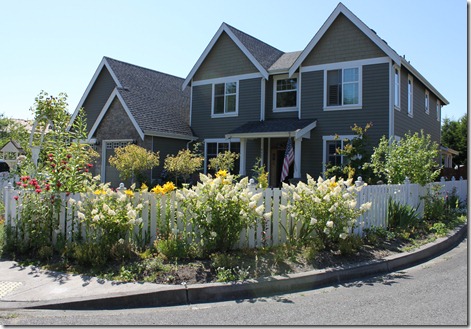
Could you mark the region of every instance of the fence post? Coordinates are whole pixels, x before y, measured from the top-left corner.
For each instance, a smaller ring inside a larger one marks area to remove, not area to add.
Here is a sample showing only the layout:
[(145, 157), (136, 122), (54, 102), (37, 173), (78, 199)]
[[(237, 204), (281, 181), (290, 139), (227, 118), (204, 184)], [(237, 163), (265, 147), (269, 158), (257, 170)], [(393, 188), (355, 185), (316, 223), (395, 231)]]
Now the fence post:
[(445, 182), (445, 178), (443, 175), (440, 180), (441, 183), (444, 183)]
[(10, 219), (11, 207), (11, 202), (13, 187), (11, 182), (9, 182), (5, 188), (4, 196), (5, 214), (5, 224), (8, 225), (9, 217)]
[(124, 183), (120, 183), (118, 188), (116, 189), (119, 191), (125, 191), (126, 189)]
[(361, 176), (359, 176), (355, 182), (356, 187), (359, 187), (364, 185), (364, 183)]

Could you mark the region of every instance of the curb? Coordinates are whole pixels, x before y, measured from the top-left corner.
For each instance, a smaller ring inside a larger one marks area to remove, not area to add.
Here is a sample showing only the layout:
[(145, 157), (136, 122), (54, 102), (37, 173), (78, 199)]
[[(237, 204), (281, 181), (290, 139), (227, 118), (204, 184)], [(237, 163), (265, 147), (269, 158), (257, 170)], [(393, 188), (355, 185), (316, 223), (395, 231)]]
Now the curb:
[(316, 289), (353, 280), (387, 273), (414, 266), (436, 257), (445, 252), (450, 250), (460, 243), (467, 235), (467, 224), (463, 224), (445, 237), (441, 238), (422, 246), (414, 251), (389, 256), (382, 260), (363, 263), (353, 267), (332, 269), (318, 270), (281, 276), (276, 276), (240, 283), (221, 283), (199, 284), (188, 286), (169, 286), (159, 290), (147, 293), (131, 294), (122, 293), (96, 297), (89, 299), (73, 298), (40, 302), (9, 302), (6, 308), (84, 310), (137, 308), (167, 306), (184, 305), (256, 298)]

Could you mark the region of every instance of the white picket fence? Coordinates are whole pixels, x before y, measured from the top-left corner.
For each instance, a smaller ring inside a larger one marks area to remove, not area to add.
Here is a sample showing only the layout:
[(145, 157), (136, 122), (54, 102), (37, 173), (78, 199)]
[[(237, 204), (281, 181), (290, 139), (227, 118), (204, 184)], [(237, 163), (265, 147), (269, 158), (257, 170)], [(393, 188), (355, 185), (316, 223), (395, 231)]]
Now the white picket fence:
[[(408, 204), (414, 207), (418, 207), (418, 211), (422, 216), (424, 207), (421, 197), (425, 195), (432, 184), (422, 187), (421, 185), (405, 183), (397, 185), (387, 185), (365, 186), (357, 195), (359, 205), (371, 201), (373, 206), (358, 219), (355, 233), (362, 235), (365, 228), (387, 226), (387, 214), (388, 202), (390, 198), (402, 204)], [(286, 195), (279, 189), (273, 189), (269, 188), (262, 191), (264, 196), (259, 200), (259, 204), (265, 204), (265, 212), (271, 212), (273, 216), (269, 220), (260, 218), (255, 225), (242, 230), (238, 248), (254, 248), (264, 246), (273, 246), (282, 244), (287, 240), (286, 231), (282, 228), (293, 227), (299, 230), (300, 224), (296, 218), (292, 218), (280, 205), (287, 205)], [(179, 214), (179, 206), (174, 193), (158, 197), (155, 193), (136, 193), (135, 198), (140, 198), (144, 201), (149, 200), (144, 205), (142, 214), (143, 224), (143, 234), (149, 233), (151, 242), (157, 238), (156, 233), (159, 227), (165, 227), (185, 234), (193, 230), (191, 224)], [(78, 218), (66, 200), (72, 198), (80, 201), (80, 194), (72, 194), (68, 196), (61, 194), (62, 203), (61, 212), (57, 216), (59, 223), (59, 231), (53, 232), (53, 242), (60, 231), (70, 242), (79, 229)], [(17, 208), (19, 203), (14, 198), (18, 193), (10, 183), (4, 190), (5, 213), (6, 223), (13, 227), (21, 225), (20, 212)], [(455, 181), (443, 181), (433, 184), (441, 186), (441, 195), (450, 194), (455, 189), (462, 202), (467, 203), (467, 180), (459, 180)], [(189, 243), (193, 237), (187, 234)], [(82, 237), (85, 232), (82, 226)], [(138, 233), (136, 227), (133, 233)]]

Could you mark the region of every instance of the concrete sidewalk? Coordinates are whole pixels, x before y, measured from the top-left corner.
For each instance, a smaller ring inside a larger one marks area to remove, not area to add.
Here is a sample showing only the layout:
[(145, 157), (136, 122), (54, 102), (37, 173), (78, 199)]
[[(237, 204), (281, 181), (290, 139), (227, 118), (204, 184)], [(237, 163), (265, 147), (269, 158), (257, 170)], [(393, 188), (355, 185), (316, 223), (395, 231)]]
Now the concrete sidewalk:
[(26, 308), (73, 309), (114, 309), (179, 305), (253, 298), (313, 289), (356, 279), (395, 271), (409, 267), (433, 258), (454, 247), (467, 235), (467, 224), (456, 229), (448, 235), (411, 252), (397, 254), (379, 261), (363, 263), (347, 268), (332, 268), (282, 276), (277, 276), (241, 283), (215, 283), (180, 286), (146, 283), (119, 283), (86, 276), (42, 270), (33, 266), (22, 267), (13, 261), (0, 261), (0, 310)]

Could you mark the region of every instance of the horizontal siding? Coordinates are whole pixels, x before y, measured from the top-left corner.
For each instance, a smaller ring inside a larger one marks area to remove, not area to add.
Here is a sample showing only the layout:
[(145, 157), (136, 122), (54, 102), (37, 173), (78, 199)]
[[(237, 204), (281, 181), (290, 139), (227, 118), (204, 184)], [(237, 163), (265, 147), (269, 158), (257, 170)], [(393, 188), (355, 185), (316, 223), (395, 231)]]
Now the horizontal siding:
[(437, 121), (436, 108), (437, 98), (430, 90), (429, 93), (430, 105), (429, 114), (425, 114), (425, 86), (417, 79), (413, 79), (413, 115), (411, 118), (408, 114), (407, 108), (408, 100), (408, 76), (409, 72), (403, 67), (401, 70), (401, 107), (400, 111), (396, 110), (394, 116), (395, 126), (394, 124), (395, 135), (402, 136), (406, 133), (420, 132), (423, 129), (425, 134), (430, 134), (432, 139), (438, 143), (440, 143), (441, 129), (440, 121)]
[(386, 54), (378, 47), (360, 30), (347, 18), (341, 13), (326, 32), (303, 62), (302, 65), (305, 66), (356, 60), (386, 56)]
[(116, 85), (113, 79), (108, 71), (106, 67), (103, 67), (82, 106), (85, 109), (87, 126), (89, 132), (101, 111), (112, 92)]
[(369, 122), (373, 122), (373, 127), (367, 132), (370, 140), (370, 149), (372, 153), (372, 147), (376, 146), (382, 135), (388, 135), (389, 109), (389, 63), (363, 66), (363, 108), (358, 110), (323, 111), (323, 71), (306, 72), (302, 74), (302, 81), (301, 114), (303, 119), (311, 118), (317, 120), (317, 125), (311, 133), (311, 139), (302, 141), (302, 178), (308, 173), (312, 176), (316, 177), (322, 173), (323, 151), (323, 142), (322, 137), (328, 135), (353, 135), (351, 128), (355, 123), (362, 128)]
[(258, 72), (257, 68), (255, 67), (247, 57), (225, 32), (223, 32), (218, 40), (212, 48), (195, 74), (193, 78), (194, 81), (224, 77)]
[(260, 116), (261, 96), (260, 98), (261, 88), (260, 79), (240, 80), (239, 91), (239, 108), (237, 117), (211, 118), (212, 89), (212, 85), (193, 86), (192, 107), (192, 128), (195, 133), (200, 139), (211, 138), (224, 138), (225, 134), (249, 121), (256, 121), (260, 120)]

